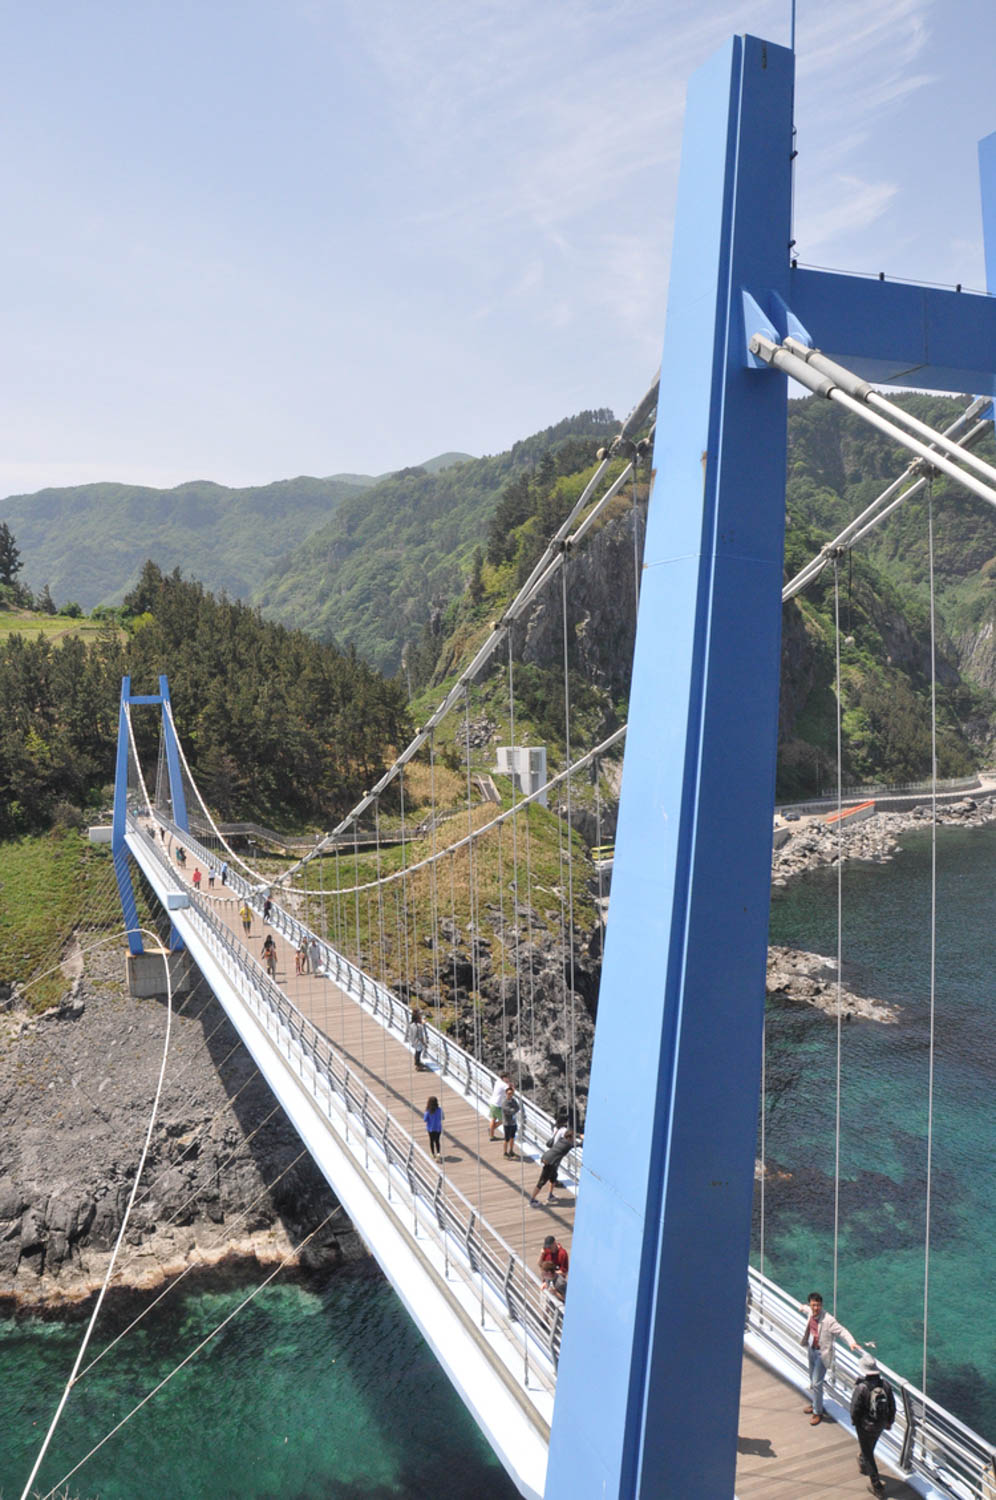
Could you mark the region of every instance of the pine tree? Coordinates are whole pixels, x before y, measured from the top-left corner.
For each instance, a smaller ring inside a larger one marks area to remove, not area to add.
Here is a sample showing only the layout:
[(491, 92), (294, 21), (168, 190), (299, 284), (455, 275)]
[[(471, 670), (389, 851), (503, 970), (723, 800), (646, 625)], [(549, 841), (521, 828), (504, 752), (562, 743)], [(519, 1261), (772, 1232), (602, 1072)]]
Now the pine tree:
[(7, 523), (0, 521), (0, 584), (7, 585), (13, 585), (21, 566), (19, 550)]

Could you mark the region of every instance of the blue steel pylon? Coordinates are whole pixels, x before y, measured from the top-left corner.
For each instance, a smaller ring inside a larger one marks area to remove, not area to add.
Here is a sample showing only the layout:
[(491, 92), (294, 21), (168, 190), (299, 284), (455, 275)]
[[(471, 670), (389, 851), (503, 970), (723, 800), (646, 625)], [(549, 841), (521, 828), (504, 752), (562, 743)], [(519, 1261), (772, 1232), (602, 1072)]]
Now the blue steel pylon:
[[(174, 822), (185, 831), (189, 829), (179, 756), (171, 717), (168, 681), (164, 674), (159, 679), (159, 693), (154, 695), (131, 695), (129, 676), (122, 678), (111, 841), (112, 855), (130, 952), (138, 955), (144, 951), (129, 867), (129, 852), (125, 841), (127, 808), (129, 739), (127, 710), (130, 705), (160, 705)], [(183, 943), (175, 928), (171, 928), (170, 946), (172, 951), (182, 950)]]
[[(869, 379), (948, 391), (993, 392), (996, 373), (996, 299), (793, 268), (790, 256), (793, 53), (747, 36), (733, 39), (691, 82), (687, 108), (655, 446), (656, 480), (649, 514), (613, 881), (566, 1321), (550, 1447), (546, 1499), (720, 1500), (733, 1494), (760, 1074), (778, 708), (787, 400), (785, 377), (757, 367), (745, 347), (753, 332), (801, 337)], [(996, 136), (983, 151), (991, 284), (996, 282)]]

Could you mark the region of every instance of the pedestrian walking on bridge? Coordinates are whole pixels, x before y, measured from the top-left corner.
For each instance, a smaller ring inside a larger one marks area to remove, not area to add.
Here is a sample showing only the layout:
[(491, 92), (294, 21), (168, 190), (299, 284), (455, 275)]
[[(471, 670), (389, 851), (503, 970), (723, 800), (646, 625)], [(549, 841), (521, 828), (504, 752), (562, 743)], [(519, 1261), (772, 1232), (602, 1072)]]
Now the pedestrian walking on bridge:
[(882, 1374), (874, 1357), (866, 1353), (859, 1363), (859, 1377), (855, 1384), (850, 1407), (850, 1413), (860, 1447), (859, 1471), (869, 1477), (869, 1488), (873, 1494), (882, 1495), (886, 1492), (874, 1456), (875, 1446), (882, 1432), (893, 1425), (896, 1414), (895, 1396), (890, 1384)]

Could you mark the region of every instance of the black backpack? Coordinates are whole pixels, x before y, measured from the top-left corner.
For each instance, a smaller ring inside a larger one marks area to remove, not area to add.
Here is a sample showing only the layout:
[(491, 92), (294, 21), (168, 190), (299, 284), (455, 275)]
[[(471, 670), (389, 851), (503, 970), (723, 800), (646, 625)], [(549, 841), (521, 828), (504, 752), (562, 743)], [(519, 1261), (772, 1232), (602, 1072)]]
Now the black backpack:
[(895, 1405), (892, 1390), (883, 1377), (877, 1384), (868, 1384), (868, 1402), (867, 1419), (872, 1425), (885, 1427), (891, 1425), (895, 1415)]

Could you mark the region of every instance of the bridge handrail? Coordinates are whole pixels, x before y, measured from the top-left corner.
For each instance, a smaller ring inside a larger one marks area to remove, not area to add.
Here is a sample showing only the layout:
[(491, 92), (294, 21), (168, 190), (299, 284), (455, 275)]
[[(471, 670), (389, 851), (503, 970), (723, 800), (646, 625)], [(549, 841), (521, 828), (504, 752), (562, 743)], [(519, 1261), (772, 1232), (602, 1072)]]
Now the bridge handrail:
[[(267, 1031), (272, 1017), (292, 1039), (292, 1050), (310, 1063), (315, 1083), (320, 1071), (330, 1092), (342, 1101), (347, 1143), (350, 1115), (359, 1120), (367, 1141), (387, 1167), (389, 1188), (407, 1184), (412, 1207), (420, 1199), (426, 1208), (419, 1221), (443, 1251), (448, 1263), (455, 1261), (463, 1274), (462, 1251), (471, 1272), (489, 1291), (490, 1312), (515, 1340), (514, 1323), (520, 1324), (556, 1370), (563, 1320), (563, 1305), (545, 1291), (535, 1273), (488, 1222), (366, 1087), (358, 1090), (356, 1077), (325, 1035), (299, 1011), (204, 901), (187, 888), (164, 850), (134, 818), (129, 818), (129, 830), (141, 836), (169, 877), (170, 883), (189, 897), (189, 913), (214, 952), (242, 978), (241, 993), (252, 1002)], [(313, 1097), (320, 1103), (319, 1093), (312, 1087)], [(543, 1381), (542, 1368), (533, 1371)], [(544, 1382), (552, 1390), (553, 1379)]]
[[(303, 939), (317, 942), (322, 956), (324, 972), (379, 1023), (405, 1043), (410, 1015), (408, 1006), (385, 985), (364, 972), (324, 939), (315, 933), (284, 907), (273, 901), (268, 923), (296, 948)], [(459, 1086), (465, 1096), (485, 1112), (498, 1075), (426, 1020), (428, 1043), (423, 1055), (435, 1064), (437, 1072)], [(556, 1126), (554, 1118), (525, 1096), (520, 1096), (519, 1140), (539, 1154), (545, 1149)], [(172, 821), (157, 812), (160, 823), (210, 867), (219, 865), (218, 858), (188, 831), (179, 829)], [(226, 883), (260, 915), (266, 891), (229, 869)], [(562, 1162), (557, 1172), (577, 1189), (581, 1171), (581, 1149), (577, 1146)]]
[[(984, 1500), (983, 1484), (996, 1470), (996, 1453), (978, 1434), (880, 1360), (880, 1367), (897, 1392), (897, 1416), (893, 1427), (883, 1433), (878, 1446), (903, 1473), (919, 1475), (960, 1500)], [(760, 1345), (777, 1355), (777, 1364), (788, 1363), (802, 1385), (808, 1384), (808, 1361), (801, 1339), (803, 1317), (799, 1302), (753, 1267), (749, 1269), (746, 1327)], [(858, 1358), (838, 1345), (827, 1378), (829, 1391), (847, 1410), (858, 1374)]]

